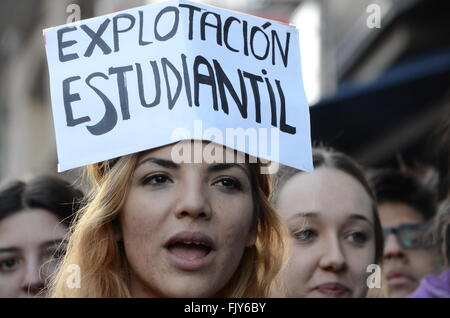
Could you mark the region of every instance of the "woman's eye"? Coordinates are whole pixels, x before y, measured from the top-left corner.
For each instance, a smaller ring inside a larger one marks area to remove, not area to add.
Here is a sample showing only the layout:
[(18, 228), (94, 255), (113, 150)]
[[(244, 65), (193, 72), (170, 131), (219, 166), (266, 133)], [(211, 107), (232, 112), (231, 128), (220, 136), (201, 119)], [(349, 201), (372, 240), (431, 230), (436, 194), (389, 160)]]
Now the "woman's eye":
[(214, 183), (214, 185), (217, 185), (224, 188), (232, 190), (239, 190), (242, 188), (241, 183), (237, 180), (233, 178), (227, 177), (223, 178), (222, 178)]
[(19, 265), (19, 260), (15, 258), (7, 258), (9, 259), (2, 260), (0, 263), (0, 271), (3, 272), (11, 272), (15, 270), (16, 270)]
[(50, 255), (49, 259), (54, 260), (59, 260), (63, 258), (65, 254), (66, 250), (62, 248), (58, 248), (50, 253)]
[(305, 229), (294, 233), (294, 237), (298, 240), (302, 242), (306, 242), (310, 241), (316, 237), (317, 235), (316, 231), (315, 231), (311, 229)]
[(142, 184), (145, 185), (159, 185), (164, 184), (170, 181), (169, 177), (167, 175), (161, 174), (157, 174), (155, 175), (151, 175), (144, 178), (143, 177)]
[(347, 237), (350, 241), (359, 245), (360, 245), (364, 244), (367, 240), (367, 236), (365, 233), (361, 232), (351, 232)]

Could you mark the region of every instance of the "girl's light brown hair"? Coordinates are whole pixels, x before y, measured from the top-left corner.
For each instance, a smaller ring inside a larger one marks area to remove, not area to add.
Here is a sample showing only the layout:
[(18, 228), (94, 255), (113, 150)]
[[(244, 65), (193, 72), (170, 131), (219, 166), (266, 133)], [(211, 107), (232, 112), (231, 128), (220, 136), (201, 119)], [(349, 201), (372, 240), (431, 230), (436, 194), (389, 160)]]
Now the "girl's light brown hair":
[[(71, 231), (67, 252), (55, 277), (49, 292), (53, 297), (131, 297), (130, 290), (129, 267), (123, 249), (116, 238), (117, 217), (125, 201), (128, 192), (128, 188), (140, 154), (133, 154), (115, 159), (87, 166), (87, 174), (92, 183), (92, 189), (85, 207), (81, 210)], [(218, 295), (210, 295), (216, 297), (267, 297), (274, 296), (273, 292), (277, 290), (277, 277), (286, 258), (284, 243), (284, 229), (268, 200), (271, 190), (270, 176), (260, 173), (261, 165), (257, 163), (250, 163), (251, 181), (253, 192), (255, 227), (257, 237), (255, 246), (246, 248), (240, 264), (230, 280)], [(72, 288), (68, 283), (73, 277), (71, 264), (79, 265), (81, 277), (79, 288)]]

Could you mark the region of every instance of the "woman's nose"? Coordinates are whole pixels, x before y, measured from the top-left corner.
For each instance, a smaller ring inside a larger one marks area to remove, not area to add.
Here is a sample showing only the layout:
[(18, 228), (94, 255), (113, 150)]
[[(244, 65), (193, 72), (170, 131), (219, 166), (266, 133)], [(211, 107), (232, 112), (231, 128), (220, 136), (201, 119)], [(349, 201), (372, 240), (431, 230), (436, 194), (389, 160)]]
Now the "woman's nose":
[(330, 238), (323, 247), (323, 253), (319, 265), (322, 269), (335, 272), (340, 272), (346, 269), (347, 264), (346, 263), (346, 259), (340, 243), (338, 238)]
[(209, 191), (199, 178), (195, 180), (190, 180), (183, 188), (179, 190), (177, 204), (175, 212), (177, 218), (190, 217), (195, 219), (200, 218), (206, 219), (210, 219), (212, 212), (208, 196)]
[(405, 255), (403, 249), (398, 241), (398, 239), (395, 235), (391, 233), (387, 237), (385, 241), (383, 257), (385, 259), (400, 258), (404, 258)]
[(31, 297), (35, 296), (44, 288), (44, 284), (40, 274), (40, 266), (41, 266), (40, 262), (36, 259), (37, 260), (29, 260), (26, 265), (25, 273), (21, 288), (23, 293), (25, 297)]

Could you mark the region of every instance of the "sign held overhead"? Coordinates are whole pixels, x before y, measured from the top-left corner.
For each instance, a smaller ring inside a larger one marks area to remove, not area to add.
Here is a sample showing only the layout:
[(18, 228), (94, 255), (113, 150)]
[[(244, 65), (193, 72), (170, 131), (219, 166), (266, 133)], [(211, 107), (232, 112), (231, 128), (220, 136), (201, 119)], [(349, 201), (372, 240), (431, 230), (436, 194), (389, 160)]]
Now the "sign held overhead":
[[(183, 128), (193, 132), (195, 122), (201, 119), (203, 126), (216, 128), (223, 132), (230, 128), (243, 129), (265, 129), (278, 131), (276, 139), (263, 141), (271, 144), (271, 151), (262, 151), (245, 143), (228, 140), (219, 141), (224, 145), (263, 159), (272, 160), (307, 171), (312, 171), (309, 112), (302, 84), (298, 36), (296, 27), (182, 0), (144, 6), (44, 30), (59, 164), (60, 171), (176, 142), (184, 138), (174, 136), (173, 131)], [(202, 136), (212, 141), (218, 140)]]

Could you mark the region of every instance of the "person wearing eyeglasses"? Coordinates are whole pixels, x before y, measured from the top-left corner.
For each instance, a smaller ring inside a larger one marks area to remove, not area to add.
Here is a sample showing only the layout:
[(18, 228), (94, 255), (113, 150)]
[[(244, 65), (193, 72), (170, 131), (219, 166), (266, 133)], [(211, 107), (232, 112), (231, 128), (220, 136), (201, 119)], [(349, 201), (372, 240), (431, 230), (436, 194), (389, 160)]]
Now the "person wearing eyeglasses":
[(384, 170), (373, 174), (370, 178), (371, 183), (378, 201), (378, 211), (383, 229), (384, 245), (384, 251), (382, 261), (382, 268), (387, 284), (387, 297), (396, 298), (406, 297), (416, 289), (424, 276), (437, 273), (442, 269), (442, 261), (435, 243), (426, 235), (429, 222), (436, 213), (437, 206), (435, 193), (411, 175), (397, 171)]

